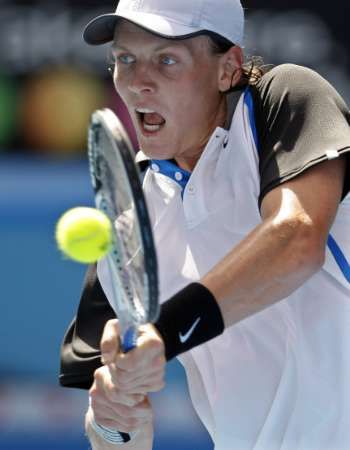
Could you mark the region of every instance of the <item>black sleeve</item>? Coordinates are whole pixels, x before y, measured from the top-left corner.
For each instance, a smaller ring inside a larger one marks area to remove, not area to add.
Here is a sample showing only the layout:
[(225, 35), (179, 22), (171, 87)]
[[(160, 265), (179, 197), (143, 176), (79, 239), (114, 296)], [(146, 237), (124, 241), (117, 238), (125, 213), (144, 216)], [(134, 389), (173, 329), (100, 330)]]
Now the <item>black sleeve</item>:
[(350, 113), (344, 101), (332, 86), (318, 74), (310, 69), (300, 66), (289, 64), (285, 64), (276, 67), (262, 77), (252, 91), (255, 107), (255, 115), (259, 138), (261, 189), (259, 204), (268, 192), (278, 185), (295, 177), (314, 165), (332, 158), (332, 152), (337, 151), (339, 155), (347, 154), (347, 171), (343, 194), (343, 199), (350, 189), (350, 166), (349, 162), (350, 142)]
[(77, 315), (68, 328), (65, 335), (61, 349), (61, 362), (59, 380), (60, 386), (88, 389), (91, 387), (93, 380), (93, 374), (96, 369), (102, 365), (100, 358), (100, 351), (99, 347), (101, 338), (105, 323), (110, 319), (115, 318), (115, 314), (110, 306), (97, 277), (96, 269), (96, 265), (91, 265), (88, 269), (86, 275)]

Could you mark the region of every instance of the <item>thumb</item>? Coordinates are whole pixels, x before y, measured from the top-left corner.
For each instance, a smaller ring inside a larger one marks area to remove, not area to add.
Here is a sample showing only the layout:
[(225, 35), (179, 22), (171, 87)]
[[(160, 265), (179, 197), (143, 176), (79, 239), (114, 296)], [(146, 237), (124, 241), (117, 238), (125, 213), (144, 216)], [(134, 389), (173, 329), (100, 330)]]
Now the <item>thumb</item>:
[(119, 352), (120, 346), (120, 331), (119, 324), (117, 319), (112, 319), (107, 322), (104, 328), (100, 345), (101, 353), (101, 357), (102, 363), (106, 365), (114, 362), (116, 357)]

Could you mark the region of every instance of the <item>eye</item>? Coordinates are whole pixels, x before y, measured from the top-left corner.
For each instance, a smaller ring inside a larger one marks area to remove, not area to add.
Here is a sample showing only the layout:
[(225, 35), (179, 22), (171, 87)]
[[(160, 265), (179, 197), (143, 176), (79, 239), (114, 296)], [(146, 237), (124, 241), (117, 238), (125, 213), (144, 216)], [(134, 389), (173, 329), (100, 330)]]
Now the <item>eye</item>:
[(177, 61), (173, 58), (169, 56), (163, 56), (161, 59), (162, 64), (169, 65), (173, 65), (177, 63)]
[(116, 57), (117, 61), (127, 65), (132, 63), (135, 62), (135, 57), (131, 55), (127, 54), (123, 54)]

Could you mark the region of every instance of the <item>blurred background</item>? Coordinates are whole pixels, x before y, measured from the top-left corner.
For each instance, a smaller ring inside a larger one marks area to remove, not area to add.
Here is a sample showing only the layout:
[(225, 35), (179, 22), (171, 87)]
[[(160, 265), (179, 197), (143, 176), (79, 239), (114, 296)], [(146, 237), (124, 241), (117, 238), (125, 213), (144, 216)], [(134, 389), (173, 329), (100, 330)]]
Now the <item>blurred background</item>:
[[(54, 239), (54, 225), (61, 213), (73, 206), (93, 204), (86, 158), (86, 131), (91, 111), (107, 105), (119, 114), (132, 136), (136, 149), (137, 143), (125, 109), (114, 90), (108, 70), (107, 47), (89, 47), (83, 43), (81, 36), (84, 25), (97, 14), (114, 11), (114, 2), (97, 0), (45, 1), (0, 1), (0, 249), (1, 253), (0, 400), (0, 450), (24, 450), (87, 449), (88, 445), (83, 432), (83, 417), (87, 402), (86, 392), (58, 387), (59, 351), (63, 333), (76, 311), (85, 267), (63, 259), (56, 249)], [(290, 62), (305, 65), (318, 71), (335, 86), (349, 104), (350, 90), (349, 40), (345, 21), (350, 11), (349, 3), (337, 1), (330, 3), (279, 0), (262, 2), (243, 0), (247, 17), (245, 50), (247, 55), (262, 55), (266, 63)], [(212, 449), (211, 442), (189, 403), (183, 371), (177, 362), (168, 365), (168, 388), (153, 397), (156, 415), (156, 431), (155, 450)]]

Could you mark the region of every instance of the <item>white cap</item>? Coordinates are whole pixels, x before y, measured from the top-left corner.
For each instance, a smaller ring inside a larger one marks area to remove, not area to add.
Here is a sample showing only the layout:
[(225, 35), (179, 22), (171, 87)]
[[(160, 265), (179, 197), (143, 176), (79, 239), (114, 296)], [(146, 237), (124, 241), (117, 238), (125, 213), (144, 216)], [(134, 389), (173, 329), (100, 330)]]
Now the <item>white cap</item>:
[(173, 39), (183, 39), (207, 32), (213, 33), (225, 38), (234, 44), (242, 46), (244, 29), (244, 13), (240, 0), (120, 0), (115, 13), (100, 15), (89, 22), (84, 31), (83, 38), (88, 44), (95, 45), (103, 44), (113, 40), (115, 27), (119, 18), (126, 19), (148, 31), (163, 37)]

